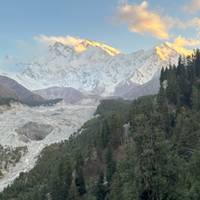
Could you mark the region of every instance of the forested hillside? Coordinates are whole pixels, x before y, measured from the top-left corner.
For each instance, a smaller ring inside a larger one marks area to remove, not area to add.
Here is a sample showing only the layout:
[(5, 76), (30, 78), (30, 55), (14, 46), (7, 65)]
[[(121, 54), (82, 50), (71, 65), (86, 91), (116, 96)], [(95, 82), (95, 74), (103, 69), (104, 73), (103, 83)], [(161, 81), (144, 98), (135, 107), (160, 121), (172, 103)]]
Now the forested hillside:
[(61, 144), (56, 144), (46, 148), (39, 159), (35, 168), (28, 173), (22, 173), (16, 181), (0, 195), (0, 199), (5, 200), (180, 200), (196, 200), (200, 199), (200, 108), (200, 51), (196, 51), (192, 57), (184, 58), (180, 58), (177, 66), (170, 66), (168, 69), (162, 70), (160, 80), (160, 91), (158, 95), (154, 96), (149, 96), (140, 98), (133, 102), (121, 100), (103, 100), (97, 109), (95, 117), (89, 121), (76, 133), (67, 141)]

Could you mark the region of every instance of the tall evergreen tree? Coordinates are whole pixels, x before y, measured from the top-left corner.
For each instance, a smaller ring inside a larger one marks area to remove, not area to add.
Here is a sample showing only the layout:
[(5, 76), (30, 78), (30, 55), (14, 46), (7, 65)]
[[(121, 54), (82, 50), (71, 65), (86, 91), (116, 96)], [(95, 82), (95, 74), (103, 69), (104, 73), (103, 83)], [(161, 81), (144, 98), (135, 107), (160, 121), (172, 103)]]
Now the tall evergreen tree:
[(192, 91), (192, 108), (197, 111), (200, 111), (200, 84), (197, 84), (193, 86)]
[(105, 200), (107, 192), (106, 189), (107, 191), (104, 181), (104, 174), (101, 172), (99, 175), (97, 184), (96, 184), (95, 188), (95, 192), (96, 200)]
[(174, 199), (178, 199), (179, 194), (176, 193), (176, 182), (178, 182), (176, 173), (177, 167), (175, 159), (172, 159), (173, 157), (170, 152), (170, 146), (165, 138), (164, 134), (160, 128), (160, 117), (158, 113), (153, 113), (149, 118), (145, 116), (138, 121), (142, 120), (143, 123), (138, 123), (138, 126), (134, 135), (135, 148), (136, 164), (135, 173), (137, 183), (136, 185), (139, 192), (138, 200), (157, 200)]
[(83, 173), (83, 171), (82, 167), (77, 167), (76, 170), (75, 179), (75, 183), (80, 196), (83, 196), (86, 192), (86, 188), (85, 181)]
[(115, 174), (116, 164), (113, 158), (113, 153), (111, 147), (109, 146), (107, 150), (106, 157), (106, 179), (109, 185), (111, 184), (111, 182), (114, 172)]

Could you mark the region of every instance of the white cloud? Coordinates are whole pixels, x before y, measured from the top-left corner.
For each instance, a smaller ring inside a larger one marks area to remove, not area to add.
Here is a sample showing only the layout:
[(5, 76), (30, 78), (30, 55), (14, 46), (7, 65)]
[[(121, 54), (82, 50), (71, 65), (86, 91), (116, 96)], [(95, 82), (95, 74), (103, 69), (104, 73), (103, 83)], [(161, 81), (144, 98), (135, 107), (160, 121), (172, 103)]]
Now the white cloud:
[(166, 39), (170, 38), (169, 30), (172, 22), (174, 23), (173, 20), (167, 17), (163, 17), (158, 13), (149, 9), (147, 0), (142, 2), (142, 3), (138, 5), (134, 4), (129, 4), (127, 3), (120, 6), (119, 7), (117, 13), (117, 19), (121, 22), (127, 24), (131, 32), (135, 32), (143, 34), (146, 33), (160, 39)]
[(192, 47), (196, 46), (200, 44), (200, 40), (198, 39), (187, 39), (181, 36), (180, 36), (175, 39), (173, 44), (176, 46), (183, 47)]
[[(121, 4), (118, 8), (117, 13), (117, 17), (116, 17), (119, 23), (120, 22), (126, 24), (131, 32), (134, 32), (142, 34), (148, 34), (159, 39), (166, 40), (173, 39), (171, 38), (176, 38), (176, 36), (171, 34), (171, 30), (174, 29), (178, 30), (177, 29), (181, 30), (181, 34), (183, 34), (183, 31), (187, 31), (188, 29), (192, 29), (200, 34), (200, 18), (197, 17), (191, 18), (185, 21), (181, 19), (170, 16), (164, 15), (158, 12), (151, 10), (147, 1), (142, 1), (142, 3), (140, 4), (131, 4), (126, 1), (125, 3)], [(185, 5), (185, 9), (191, 12), (200, 11), (200, 0), (192, 0), (186, 7)], [(178, 36), (178, 40), (177, 42), (181, 40)]]
[(192, 1), (188, 4), (184, 6), (184, 10), (190, 13), (195, 13), (199, 11), (200, 11), (200, 0), (190, 0)]
[(191, 55), (193, 53), (192, 48), (194, 48), (198, 46), (199, 44), (200, 46), (200, 40), (198, 39), (194, 39), (192, 38), (188, 39), (181, 36), (180, 36), (176, 38), (175, 38), (172, 44), (171, 42), (170, 44), (172, 47), (173, 48), (178, 52), (183, 55)]

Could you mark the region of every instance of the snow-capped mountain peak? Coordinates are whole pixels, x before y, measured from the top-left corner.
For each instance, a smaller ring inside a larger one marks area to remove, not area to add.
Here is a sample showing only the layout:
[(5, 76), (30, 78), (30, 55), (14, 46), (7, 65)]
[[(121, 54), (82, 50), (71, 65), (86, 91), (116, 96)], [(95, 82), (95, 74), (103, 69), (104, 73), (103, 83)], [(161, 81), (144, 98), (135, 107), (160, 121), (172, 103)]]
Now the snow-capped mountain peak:
[(179, 55), (188, 53), (191, 51), (186, 51), (184, 48), (178, 47), (170, 43), (164, 43), (149, 50), (142, 50), (129, 54), (124, 54), (114, 48), (102, 43), (94, 41), (70, 37), (68, 37), (63, 40), (56, 41), (51, 38), (51, 43), (44, 54), (27, 62), (21, 62), (20, 66), (23, 66), (24, 70), (16, 75), (15, 79), (28, 88), (34, 90), (42, 89), (55, 86), (62, 87), (71, 87), (80, 91), (92, 93), (105, 96), (111, 95), (116, 91), (117, 86), (129, 81), (135, 84), (143, 85), (152, 79), (157, 73), (159, 73), (162, 67), (166, 67), (170, 64), (176, 64), (178, 60)]
[(194, 52), (190, 50), (185, 48), (185, 47), (178, 45), (174, 44), (176, 43), (164, 42), (164, 43), (160, 45), (155, 47), (155, 50), (158, 56), (159, 56), (161, 60), (165, 60), (165, 61), (170, 59), (171, 58), (175, 57), (173, 56), (182, 55), (187, 56), (192, 54)]
[(101, 42), (94, 41), (86, 39), (83, 39), (75, 37), (70, 36), (64, 37), (52, 37), (40, 36), (38, 39), (41, 41), (46, 42), (50, 44), (53, 44), (54, 47), (57, 47), (63, 45), (66, 47), (72, 47), (76, 53), (81, 53), (85, 51), (90, 47), (96, 47), (101, 49), (111, 56), (115, 56), (119, 54), (120, 54), (120, 52), (119, 50)]
[(81, 52), (85, 51), (88, 47), (97, 47), (103, 50), (109, 54), (111, 56), (115, 56), (121, 53), (120, 52), (120, 51), (110, 46), (103, 43), (89, 40), (81, 40), (83, 41), (79, 43), (73, 48), (77, 51), (75, 52)]

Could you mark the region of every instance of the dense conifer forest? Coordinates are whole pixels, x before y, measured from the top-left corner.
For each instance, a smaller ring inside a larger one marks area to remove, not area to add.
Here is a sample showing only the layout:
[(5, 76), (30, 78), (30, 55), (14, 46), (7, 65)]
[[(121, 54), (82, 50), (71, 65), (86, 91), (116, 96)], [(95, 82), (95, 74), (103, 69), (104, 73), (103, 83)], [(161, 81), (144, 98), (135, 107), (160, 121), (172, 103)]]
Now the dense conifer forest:
[(103, 100), (97, 109), (95, 117), (89, 121), (76, 133), (67, 141), (60, 144), (55, 144), (48, 147), (43, 151), (34, 169), (27, 173), (21, 173), (19, 178), (16, 179), (13, 185), (4, 190), (0, 195), (0, 200), (196, 200), (200, 199), (200, 52), (198, 49), (193, 56), (185, 58), (180, 58), (177, 66), (171, 66), (161, 71), (160, 84), (160, 90), (158, 95), (142, 97), (132, 102), (123, 100)]

